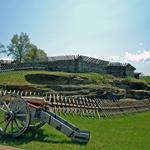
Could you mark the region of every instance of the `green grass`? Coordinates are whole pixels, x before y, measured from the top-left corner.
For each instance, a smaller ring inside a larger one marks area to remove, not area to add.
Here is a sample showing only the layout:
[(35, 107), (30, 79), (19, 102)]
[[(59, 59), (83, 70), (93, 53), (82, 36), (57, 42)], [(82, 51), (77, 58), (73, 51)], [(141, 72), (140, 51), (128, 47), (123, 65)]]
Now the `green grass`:
[(43, 127), (43, 128), (36, 131), (32, 131), (32, 133), (25, 134), (24, 136), (17, 139), (1, 138), (0, 140), (0, 144), (6, 145), (10, 145), (16, 147), (22, 148), (28, 150), (84, 150), (149, 150), (150, 148), (150, 112), (144, 112), (146, 113), (142, 113), (124, 116), (110, 118), (104, 119), (106, 118), (82, 118), (78, 116), (70, 117), (72, 116), (65, 116), (65, 118), (76, 125), (82, 129), (90, 130), (91, 134), (91, 138), (88, 144), (86, 145), (82, 145), (74, 143), (68, 138), (54, 129), (53, 129), (47, 125)]
[(141, 80), (139, 79), (137, 79), (133, 77), (127, 76), (129, 77), (121, 78), (121, 80), (123, 80), (135, 82), (141, 82)]
[(104, 74), (100, 73), (102, 74), (98, 73), (79, 73), (76, 75), (80, 75), (79, 76), (88, 78), (92, 83), (97, 84), (108, 84), (109, 82), (114, 80), (117, 79), (117, 78), (111, 75), (107, 74)]
[(54, 75), (65, 76), (69, 76), (67, 77), (72, 76), (88, 78), (91, 83), (96, 84), (106, 84), (110, 81), (114, 80), (116, 78), (111, 75), (106, 74), (90, 73), (75, 73), (59, 72), (42, 71), (10, 71), (6, 72), (0, 73), (0, 84), (19, 85), (33, 85), (30, 82), (26, 81), (25, 76), (29, 74), (43, 74)]
[(26, 81), (25, 76), (29, 74), (44, 74), (53, 75), (68, 76), (72, 74), (63, 72), (58, 72), (42, 71), (7, 71), (9, 72), (4, 72), (0, 73), (0, 84), (17, 85), (33, 85), (30, 82)]
[(150, 76), (146, 76), (141, 78), (142, 79), (136, 79), (132, 77), (122, 78), (118, 78), (108, 74), (92, 73), (71, 73), (63, 72), (55, 71), (57, 72), (51, 71), (34, 71), (36, 70), (31, 71), (25, 70), (27, 71), (12, 71), (4, 72), (0, 73), (0, 84), (18, 85), (32, 85), (32, 83), (28, 82), (25, 78), (26, 75), (33, 74), (39, 74), (56, 75), (61, 76), (68, 77), (72, 76), (78, 78), (82, 77), (83, 78), (88, 78), (89, 82), (89, 83), (97, 85), (108, 85), (108, 87), (111, 83), (112, 82), (116, 80), (125, 80), (135, 82), (150, 82)]
[(150, 76), (145, 76), (141, 77), (141, 79), (145, 81), (150, 83)]

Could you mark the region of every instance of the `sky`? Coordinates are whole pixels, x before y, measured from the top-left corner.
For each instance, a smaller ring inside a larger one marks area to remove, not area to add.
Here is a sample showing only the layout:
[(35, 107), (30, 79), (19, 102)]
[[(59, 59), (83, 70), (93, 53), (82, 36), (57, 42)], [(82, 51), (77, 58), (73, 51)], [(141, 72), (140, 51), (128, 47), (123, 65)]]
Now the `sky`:
[[(28, 34), (32, 43), (44, 50), (50, 56), (71, 55), (78, 54), (116, 62), (129, 63), (137, 68), (136, 72), (140, 72), (147, 75), (150, 75), (150, 4), (150, 0), (0, 0), (0, 43), (6, 45), (10, 44), (11, 37), (15, 34), (19, 34), (23, 32)], [(6, 56), (0, 55), (1, 58)]]

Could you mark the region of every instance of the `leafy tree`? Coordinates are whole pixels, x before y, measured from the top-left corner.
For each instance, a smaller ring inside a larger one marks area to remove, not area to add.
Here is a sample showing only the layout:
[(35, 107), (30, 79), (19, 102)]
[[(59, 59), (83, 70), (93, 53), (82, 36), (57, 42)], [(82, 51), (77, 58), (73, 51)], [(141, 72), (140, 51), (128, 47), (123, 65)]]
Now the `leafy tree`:
[(6, 53), (6, 50), (4, 45), (0, 43), (0, 55), (2, 53)]
[(29, 49), (26, 53), (24, 59), (26, 62), (36, 62), (43, 61), (47, 59), (47, 54), (42, 50), (37, 48), (37, 46), (36, 46), (32, 44), (31, 44)]
[(16, 34), (12, 37), (11, 42), (7, 47), (6, 49), (0, 42), (0, 54), (3, 53), (7, 54), (7, 55), (12, 57), (15, 60), (13, 61), (17, 63), (28, 62), (37, 62), (47, 60), (47, 54), (42, 50), (38, 48), (34, 44), (30, 43), (30, 40), (27, 34), (22, 32), (21, 33), (20, 35)]
[(12, 56), (13, 58), (16, 62), (21, 63), (24, 61), (24, 57), (26, 53), (30, 46), (30, 40), (27, 34), (22, 32), (21, 33), (20, 35), (16, 34), (15, 34), (11, 40), (11, 44), (6, 48), (8, 48), (7, 52), (8, 50), (8, 56)]

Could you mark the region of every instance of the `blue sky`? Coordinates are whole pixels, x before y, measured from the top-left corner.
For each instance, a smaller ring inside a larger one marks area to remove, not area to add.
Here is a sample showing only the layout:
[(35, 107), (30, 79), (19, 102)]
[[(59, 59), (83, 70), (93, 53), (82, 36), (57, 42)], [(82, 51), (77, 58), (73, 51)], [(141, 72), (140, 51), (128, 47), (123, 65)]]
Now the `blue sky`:
[(115, 61), (119, 61), (124, 63), (129, 62), (137, 68), (137, 71), (146, 74), (150, 74), (150, 1), (148, 0), (0, 0), (0, 42), (6, 45), (10, 44), (10, 40), (15, 33), (20, 34), (20, 32), (24, 32), (28, 34), (32, 42), (40, 48), (45, 50), (49, 56), (79, 54)]

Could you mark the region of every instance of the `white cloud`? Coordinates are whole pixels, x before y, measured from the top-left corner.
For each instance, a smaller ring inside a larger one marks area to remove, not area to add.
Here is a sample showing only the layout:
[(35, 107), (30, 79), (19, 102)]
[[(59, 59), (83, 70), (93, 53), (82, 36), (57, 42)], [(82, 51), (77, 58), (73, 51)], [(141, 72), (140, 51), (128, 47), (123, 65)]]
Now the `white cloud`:
[(150, 73), (147, 73), (143, 75), (150, 76)]
[(109, 56), (107, 60), (110, 61), (118, 61), (119, 60), (119, 56), (110, 56), (110, 58)]
[(137, 50), (137, 53), (141, 53), (142, 51), (141, 50)]
[(135, 54), (127, 52), (125, 52), (125, 61), (142, 62), (140, 61), (146, 62), (150, 62), (150, 51), (145, 51), (147, 50), (143, 51), (140, 51), (140, 54), (139, 51)]
[(0, 58), (0, 60), (13, 61), (13, 59), (9, 57), (2, 57), (4, 58)]
[(1, 61), (5, 63), (10, 63), (14, 60), (12, 58), (8, 57), (2, 57), (4, 58), (0, 58), (0, 62)]

